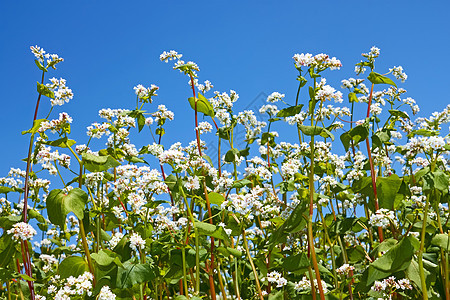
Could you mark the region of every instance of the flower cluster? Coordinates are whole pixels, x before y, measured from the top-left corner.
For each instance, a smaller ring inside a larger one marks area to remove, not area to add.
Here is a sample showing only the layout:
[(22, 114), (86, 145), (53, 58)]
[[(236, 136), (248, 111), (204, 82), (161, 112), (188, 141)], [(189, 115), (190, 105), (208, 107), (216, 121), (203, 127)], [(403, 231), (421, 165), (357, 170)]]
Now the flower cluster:
[(54, 98), (51, 99), (51, 105), (53, 106), (57, 106), (55, 105), (61, 106), (65, 103), (68, 103), (73, 97), (74, 96), (72, 90), (67, 87), (66, 84), (66, 80), (62, 78), (59, 79), (55, 78), (51, 78), (50, 81), (52, 83), (46, 84), (46, 87), (50, 89), (54, 94)]
[(53, 299), (58, 300), (67, 300), (78, 295), (84, 295), (91, 296), (93, 286), (92, 282), (94, 277), (91, 273), (86, 272), (81, 275), (77, 277), (71, 276), (64, 280), (59, 281), (57, 276), (55, 276), (55, 280), (58, 285), (61, 287), (59, 288), (53, 284), (47, 287), (48, 294), (53, 295)]
[(23, 240), (21, 241), (30, 240), (34, 237), (33, 236), (37, 234), (36, 230), (29, 224), (24, 222), (18, 222), (20, 223), (15, 223), (11, 229), (7, 230), (7, 234), (11, 234), (13, 239), (16, 241)]
[(277, 271), (273, 271), (267, 274), (267, 281), (270, 283), (276, 283), (276, 287), (282, 287), (286, 285), (287, 284), (287, 280), (278, 272)]
[(302, 66), (311, 67), (322, 69), (330, 68), (331, 70), (340, 69), (342, 66), (342, 62), (334, 57), (330, 59), (328, 55), (322, 53), (314, 56), (310, 53), (302, 54), (295, 54), (293, 57), (295, 64), (297, 68), (301, 68)]
[(379, 293), (383, 295), (384, 299), (392, 299), (392, 294), (397, 290), (412, 290), (413, 287), (408, 279), (404, 279), (396, 280), (395, 276), (390, 276), (392, 277), (387, 278), (382, 281), (375, 281), (374, 285), (371, 288), (371, 290)]

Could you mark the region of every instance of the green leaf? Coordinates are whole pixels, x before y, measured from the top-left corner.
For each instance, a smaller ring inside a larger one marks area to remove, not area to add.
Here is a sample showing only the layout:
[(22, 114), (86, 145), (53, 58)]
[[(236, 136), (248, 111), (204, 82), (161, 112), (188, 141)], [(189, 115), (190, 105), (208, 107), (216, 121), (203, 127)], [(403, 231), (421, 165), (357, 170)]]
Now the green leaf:
[(205, 235), (213, 237), (224, 241), (225, 245), (228, 245), (230, 242), (229, 236), (227, 235), (225, 231), (222, 227), (207, 223), (203, 222), (194, 222), (194, 225), (196, 229), (198, 229), (199, 234), (201, 235)]
[(394, 174), (388, 177), (378, 177), (376, 182), (378, 195), (379, 204), (380, 208), (384, 208), (392, 210), (394, 206), (394, 201), (397, 194), (400, 188), (402, 183), (402, 179), (400, 179), (398, 175)]
[(417, 130), (413, 130), (409, 135), (408, 133), (408, 137), (412, 137), (417, 135), (424, 136), (435, 136), (439, 135), (439, 132), (432, 130), (423, 129), (419, 129)]
[[(419, 265), (417, 261), (413, 260), (406, 270), (406, 274), (408, 279), (409, 279), (416, 284), (420, 291), (421, 289), (422, 291), (422, 286)], [(429, 287), (430, 272), (425, 268), (424, 269), (424, 273), (426, 280), (427, 286)]]
[(78, 218), (82, 220), (84, 216), (84, 208), (88, 198), (88, 194), (79, 188), (73, 188), (67, 195), (60, 189), (56, 189), (51, 191), (47, 197), (47, 210), (48, 216), (50, 220), (53, 224), (61, 226), (63, 228), (65, 225), (65, 221), (66, 217), (69, 212), (73, 212)]
[(142, 113), (138, 113), (140, 114), (137, 114), (136, 119), (137, 117), (138, 128), (138, 132), (142, 132), (140, 131), (144, 128), (146, 119), (145, 118), (143, 114)]
[(235, 257), (241, 257), (243, 252), (236, 249), (230, 247), (226, 247), (220, 246), (221, 247), (217, 247), (217, 251), (218, 251), (224, 255), (226, 256), (230, 256), (231, 255)]
[(10, 216), (4, 216), (0, 217), (0, 227), (4, 229), (4, 230), (8, 230), (15, 224), (21, 221), (22, 218), (21, 215), (17, 216), (13, 215), (8, 215)]
[(19, 274), (19, 275), (23, 280), (28, 281), (34, 281), (37, 280), (25, 274)]
[(357, 263), (361, 263), (365, 257), (365, 252), (364, 248), (360, 245), (355, 245), (357, 246), (346, 249), (347, 253), (349, 263), (353, 264)]
[(380, 257), (372, 263), (370, 265), (380, 271), (385, 272), (391, 273), (401, 271), (407, 269), (415, 252), (419, 245), (419, 241), (413, 236), (408, 236), (395, 245), (387, 252)]
[(111, 251), (107, 250), (101, 250), (97, 253), (92, 253), (91, 256), (92, 258), (98, 265), (103, 266), (107, 266), (113, 263), (117, 257), (117, 254)]
[(326, 138), (330, 137), (334, 142), (334, 135), (329, 131), (325, 128), (316, 126), (308, 126), (300, 124), (299, 123), (298, 127), (302, 132), (304, 134), (308, 136), (312, 136), (319, 135), (325, 138)]
[(355, 93), (351, 92), (350, 94), (349, 92), (348, 98), (350, 103), (355, 102), (359, 102), (359, 101)]
[(399, 110), (389, 110), (389, 112), (392, 116), (408, 119), (410, 119), (407, 113), (404, 112)]
[(115, 159), (109, 155), (103, 156), (98, 156), (93, 154), (87, 153), (83, 153), (82, 156), (83, 164), (88, 171), (93, 172), (99, 172), (108, 170), (108, 169), (120, 166), (120, 163)]
[(369, 131), (368, 124), (364, 123), (353, 128), (347, 132), (343, 133), (340, 137), (341, 141), (343, 144), (346, 151), (348, 151), (349, 148), (351, 144), (351, 140), (353, 140), (354, 144), (355, 145), (364, 140), (369, 136)]
[(270, 293), (268, 299), (271, 300), (284, 300), (284, 292), (281, 290), (279, 291), (275, 294)]
[(375, 72), (371, 72), (368, 77), (368, 80), (372, 82), (374, 84), (388, 84), (397, 87), (395, 83), (389, 78)]
[(76, 142), (73, 140), (69, 139), (66, 137), (53, 141), (49, 141), (44, 144), (46, 144), (52, 146), (64, 148), (67, 148), (73, 146)]
[(14, 192), (15, 190), (9, 187), (5, 186), (0, 186), (0, 194), (6, 194), (10, 192)]
[(306, 215), (307, 210), (306, 201), (301, 201), (295, 208), (283, 224), (273, 232), (269, 239), (269, 248), (273, 248), (276, 244), (284, 240), (288, 234), (297, 232), (305, 228), (307, 224), (306, 219)]
[(231, 148), (233, 149), (228, 150), (226, 154), (225, 155), (225, 161), (228, 162), (235, 162), (237, 159), (239, 155), (239, 150), (235, 148)]
[(231, 188), (233, 189), (234, 188), (238, 189), (242, 188), (247, 185), (251, 184), (251, 181), (247, 179), (240, 179), (242, 180), (238, 180), (234, 182)]
[(0, 252), (0, 267), (5, 267), (9, 265), (12, 261), (12, 259), (15, 255), (17, 251), (16, 247), (15, 247), (14, 243), (9, 235), (3, 235), (0, 240), (0, 242), (3, 244), (0, 246), (3, 251)]
[(49, 98), (54, 99), (55, 97), (54, 92), (46, 86), (45, 85), (38, 82), (37, 83), (37, 89), (38, 93)]
[(117, 281), (116, 283), (118, 288), (124, 289), (133, 287), (136, 284), (140, 284), (147, 281), (150, 281), (156, 278), (157, 274), (154, 266), (149, 263), (141, 264), (136, 264), (129, 260), (123, 263), (123, 267), (118, 267), (117, 277)]
[(43, 223), (45, 224), (46, 222), (45, 218), (36, 210), (32, 208), (29, 208), (28, 210), (28, 214), (30, 219), (33, 218), (37, 220), (38, 222)]
[(225, 199), (223, 195), (215, 192), (211, 192), (208, 194), (209, 200), (209, 201), (211, 204), (215, 204), (219, 206), (223, 203)]
[(448, 235), (446, 234), (437, 234), (432, 238), (431, 243), (432, 245), (437, 246), (445, 250), (446, 251), (450, 251), (450, 240)]
[(301, 253), (284, 258), (283, 261), (282, 265), (281, 265), (286, 271), (291, 272), (302, 270), (307, 270), (310, 265), (310, 261), (305, 253), (301, 252)]
[(40, 126), (43, 121), (46, 121), (46, 119), (36, 119), (38, 120), (34, 120), (32, 128), (28, 130), (24, 131), (22, 131), (22, 135), (27, 134), (25, 133), (30, 133), (34, 134), (39, 131)]
[(43, 66), (39, 60), (35, 59), (35, 63), (39, 69), (43, 71), (43, 72), (47, 72), (47, 69)]
[(77, 256), (70, 256), (66, 258), (59, 264), (58, 271), (58, 273), (61, 277), (63, 279), (67, 278), (71, 276), (77, 277), (83, 274), (85, 272), (90, 270), (86, 261), (83, 257)]
[(215, 115), (214, 110), (208, 99), (201, 94), (199, 92), (198, 96), (199, 97), (195, 99), (192, 97), (188, 98), (188, 100), (191, 106), (191, 108), (195, 110), (195, 102), (197, 102), (197, 111), (200, 112), (204, 113), (204, 114), (213, 118)]
[(429, 189), (435, 188), (443, 192), (448, 191), (449, 181), (449, 176), (445, 174), (442, 170), (438, 170), (434, 172), (429, 172), (422, 176), (423, 182), (423, 190), (426, 191), (431, 190)]
[(288, 117), (297, 115), (301, 110), (303, 106), (303, 104), (300, 104), (300, 105), (288, 107), (289, 108), (285, 108), (279, 111), (276, 116), (279, 117)]
[(372, 134), (372, 142), (373, 146), (377, 147), (382, 148), (385, 143), (389, 142), (390, 138), (391, 138), (390, 133), (389, 131), (384, 130), (376, 132), (373, 136)]

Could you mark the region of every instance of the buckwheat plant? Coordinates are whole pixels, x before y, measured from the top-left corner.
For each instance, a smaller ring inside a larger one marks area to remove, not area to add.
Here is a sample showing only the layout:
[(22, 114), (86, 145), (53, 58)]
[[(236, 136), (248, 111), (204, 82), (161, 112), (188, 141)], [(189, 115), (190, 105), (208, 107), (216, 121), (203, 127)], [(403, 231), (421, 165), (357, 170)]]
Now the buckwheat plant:
[[(163, 52), (159, 60), (173, 63), (172, 68), (186, 77), (186, 99), (177, 104), (191, 108), (191, 137), (173, 144), (164, 143), (167, 126), (176, 117), (170, 108), (158, 102), (158, 94), (165, 93), (152, 83), (130, 86), (131, 101), (125, 107), (100, 109), (97, 119), (86, 128), (86, 137), (78, 142), (71, 138), (71, 127), (77, 118), (59, 107), (76, 99), (65, 78), (45, 78), (63, 59), (34, 45), (31, 50), (42, 76), (37, 85), (37, 102), (31, 128), (22, 132), (30, 137), (26, 165), (11, 169), (0, 181), (0, 298), (8, 299), (310, 299), (450, 299), (449, 270), (450, 230), (449, 197), (450, 106), (429, 116), (412, 117), (420, 112), (419, 106), (401, 85), (408, 77), (400, 65), (379, 72), (374, 66), (382, 51), (374, 46), (355, 67), (356, 75), (342, 80), (342, 88), (331, 86), (324, 77), (331, 72), (340, 72), (342, 61), (326, 54), (294, 54), (293, 65), (298, 85), (296, 97), (291, 99), (280, 91), (271, 91), (266, 103), (257, 111), (236, 111), (239, 94), (235, 90), (217, 91), (209, 80), (201, 79), (200, 66), (173, 50)], [(49, 112), (39, 112), (40, 99), (51, 101)], [(134, 144), (137, 133), (144, 136), (145, 144)], [(210, 156), (207, 148), (212, 142), (217, 151)], [(238, 141), (240, 133), (246, 133), (243, 147)]]

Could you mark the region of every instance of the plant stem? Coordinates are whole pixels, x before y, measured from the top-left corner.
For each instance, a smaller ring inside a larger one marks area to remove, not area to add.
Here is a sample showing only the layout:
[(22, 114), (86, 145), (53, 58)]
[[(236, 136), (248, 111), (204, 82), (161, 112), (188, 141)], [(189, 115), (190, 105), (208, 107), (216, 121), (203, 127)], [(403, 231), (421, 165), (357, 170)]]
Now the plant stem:
[[(34, 133), (32, 133), (30, 139), (29, 147), (28, 151), (26, 171), (24, 189), (24, 202), (22, 215), (23, 217), (23, 222), (28, 223), (27, 213), (28, 207), (29, 183), (29, 178), (31, 166), (31, 158), (34, 139)], [(29, 277), (32, 277), (31, 261), (29, 252), (28, 245), (25, 246), (25, 251), (27, 251), (26, 256), (27, 259), (26, 263), (29, 267), (26, 272)], [(37, 119), (37, 115), (41, 97), (43, 94), (39, 93), (36, 104), (32, 127), (36, 119)], [(31, 300), (35, 300), (34, 284), (33, 281), (27, 281), (29, 287)], [(41, 83), (43, 85), (45, 72), (43, 70), (41, 79)], [(24, 263), (25, 265), (25, 260)]]
[(421, 235), (421, 239), (419, 251), (418, 256), (419, 271), (420, 275), (422, 290), (422, 295), (424, 300), (427, 300), (428, 298), (424, 269), (423, 262), (423, 256), (425, 240), (426, 230), (427, 217), (429, 206), (430, 198), (430, 194), (428, 194), (426, 198), (426, 202), (425, 206), (424, 213)]
[[(307, 228), (308, 232), (308, 244), (310, 256), (312, 260), (313, 265), (315, 272), (321, 300), (325, 299), (324, 293), (321, 280), (320, 273), (318, 266), (317, 261), (314, 244), (314, 240), (312, 226), (313, 220), (314, 192), (315, 192), (314, 185), (314, 147), (315, 145), (314, 136), (312, 134), (310, 144), (310, 161), (309, 184), (309, 190), (310, 202), (308, 224)], [(314, 126), (314, 108), (311, 114), (311, 126)], [(316, 87), (316, 80), (314, 77), (314, 91)], [(315, 99), (311, 99), (311, 101), (315, 101)]]
[(182, 255), (183, 273), (183, 278), (185, 294), (186, 298), (189, 299), (189, 294), (188, 292), (187, 281), (186, 264), (185, 249), (184, 245), (181, 250), (182, 250)]
[[(198, 115), (197, 102), (194, 84), (194, 80), (192, 74), (189, 74), (191, 81), (191, 86), (193, 93), (194, 100), (195, 106), (194, 104), (195, 116), (195, 128), (197, 144), (199, 155), (202, 158), (202, 154), (200, 140), (200, 135), (198, 127)], [(210, 265), (207, 269), (209, 270), (209, 276), (210, 288), (211, 296), (212, 300), (216, 300), (216, 296), (214, 282), (213, 274), (214, 266), (214, 238), (210, 236), (211, 246), (211, 260)], [(205, 180), (204, 178), (203, 183), (203, 188), (205, 196), (206, 204), (208, 210), (209, 222), (211, 224), (213, 224), (211, 208)]]
[[(374, 201), (375, 211), (379, 210), (378, 198), (377, 197), (376, 176), (372, 158), (371, 153), (371, 149), (369, 141), (369, 139), (367, 136), (366, 141), (366, 145), (367, 149), (371, 175), (374, 195)], [(368, 101), (367, 118), (371, 117), (370, 116), (370, 112), (371, 104), (373, 96), (373, 92), (374, 84), (372, 83), (371, 89)], [(380, 242), (380, 243), (384, 241), (383, 231), (381, 227), (378, 227), (378, 231)]]
[(243, 242), (247, 255), (248, 258), (254, 275), (257, 289), (258, 292), (261, 300), (265, 300), (264, 299), (259, 281), (258, 274), (254, 265), (253, 260), (250, 254), (246, 237), (245, 230), (245, 228), (242, 233), (243, 237)]
[[(421, 237), (420, 246), (419, 250), (418, 257), (419, 270), (422, 288), (423, 299), (426, 300), (428, 299), (428, 295), (427, 291), (425, 273), (423, 263), (423, 257), (425, 241), (428, 211), (430, 202), (431, 195), (431, 191), (427, 194), (426, 201), (424, 211), (424, 215), (422, 223)], [(433, 160), (431, 164), (430, 171), (434, 172), (435, 168), (436, 160)]]

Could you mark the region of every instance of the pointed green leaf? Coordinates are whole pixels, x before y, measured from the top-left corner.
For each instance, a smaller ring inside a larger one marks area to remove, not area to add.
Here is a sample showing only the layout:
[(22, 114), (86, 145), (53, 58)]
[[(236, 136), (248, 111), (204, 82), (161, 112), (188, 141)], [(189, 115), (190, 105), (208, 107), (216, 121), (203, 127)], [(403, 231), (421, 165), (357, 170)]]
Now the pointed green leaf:
[(157, 276), (155, 267), (149, 263), (141, 264), (135, 264), (129, 260), (123, 263), (123, 267), (119, 267), (117, 273), (117, 287), (123, 289), (130, 288), (136, 284), (139, 284), (144, 282), (153, 280)]
[(67, 148), (73, 146), (76, 142), (73, 140), (69, 139), (66, 137), (53, 141), (49, 141), (44, 144), (46, 144), (52, 146), (64, 148)]
[(349, 92), (348, 98), (350, 103), (355, 102), (359, 102), (359, 101), (355, 93), (351, 92), (350, 94)]
[(219, 206), (223, 203), (225, 199), (223, 195), (215, 192), (211, 192), (208, 194), (209, 200), (209, 201), (211, 204), (215, 204)]
[(299, 123), (298, 127), (302, 132), (302, 133), (306, 135), (311, 136), (319, 135), (325, 138), (326, 138), (330, 137), (333, 141), (334, 139), (334, 135), (329, 131), (325, 128), (317, 126), (308, 126), (300, 124)]
[(378, 270), (391, 273), (404, 270), (408, 267), (415, 252), (419, 245), (419, 241), (413, 236), (406, 237), (384, 254), (372, 263), (370, 265)]
[(213, 117), (215, 116), (214, 110), (208, 99), (201, 94), (198, 94), (198, 98), (196, 98), (196, 100), (192, 97), (188, 98), (188, 100), (191, 106), (191, 108), (195, 110), (195, 102), (197, 102), (197, 111), (203, 113), (208, 116)]
[(39, 60), (35, 59), (35, 63), (39, 69), (43, 71), (43, 72), (47, 72), (47, 69), (43, 66)]
[(375, 72), (371, 72), (368, 77), (369, 82), (370, 81), (374, 84), (387, 84), (392, 85), (396, 87), (396, 85), (391, 79), (387, 77), (382, 75)]
[(450, 240), (448, 234), (437, 234), (432, 238), (431, 243), (431, 244), (439, 247), (447, 251), (450, 251)]
[(299, 104), (301, 105), (293, 106), (289, 107), (281, 110), (278, 112), (276, 116), (279, 117), (288, 117), (297, 115), (301, 110), (303, 106), (303, 104)]
[(88, 198), (88, 194), (79, 188), (73, 188), (67, 195), (60, 189), (56, 189), (51, 191), (47, 197), (47, 210), (48, 216), (50, 220), (53, 224), (61, 226), (63, 228), (65, 225), (65, 221), (66, 217), (69, 212), (73, 212), (79, 219), (83, 219), (84, 215), (84, 208)]
[(85, 272), (89, 272), (89, 268), (87, 263), (85, 259), (83, 257), (77, 256), (70, 256), (66, 258), (59, 264), (58, 271), (58, 273), (61, 277), (63, 279), (67, 278), (71, 276), (77, 277), (81, 275)]
[(108, 169), (120, 166), (120, 163), (115, 159), (109, 155), (102, 156), (98, 156), (93, 154), (87, 153), (83, 153), (82, 155), (83, 163), (86, 169), (92, 172), (99, 172), (108, 170)]
[(37, 89), (38, 93), (49, 98), (54, 99), (55, 97), (54, 92), (46, 86), (45, 85), (38, 82), (37, 83)]
[(22, 135), (27, 134), (25, 133), (30, 133), (34, 134), (39, 131), (40, 126), (43, 121), (46, 121), (46, 119), (38, 119), (34, 121), (33, 124), (32, 128), (28, 130), (24, 131), (22, 131)]

